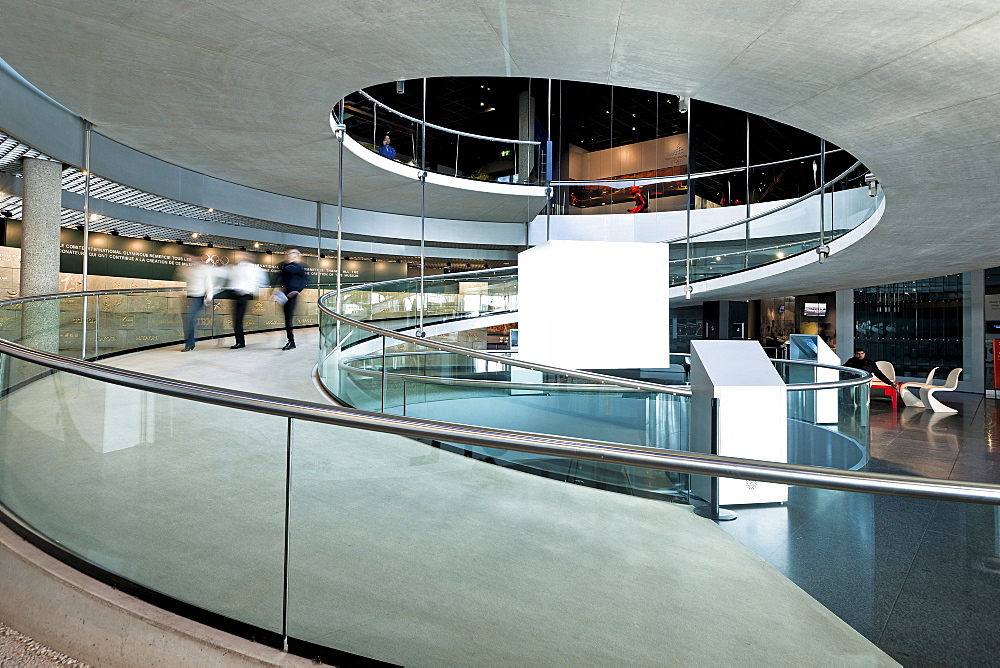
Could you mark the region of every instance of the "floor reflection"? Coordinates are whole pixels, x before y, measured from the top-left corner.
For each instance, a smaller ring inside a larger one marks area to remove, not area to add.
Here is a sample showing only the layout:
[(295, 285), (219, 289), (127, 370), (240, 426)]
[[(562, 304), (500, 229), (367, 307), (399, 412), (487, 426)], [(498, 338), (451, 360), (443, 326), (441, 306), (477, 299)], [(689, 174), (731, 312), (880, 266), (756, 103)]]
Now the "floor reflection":
[[(939, 502), (801, 488), (793, 488), (787, 506), (736, 508), (740, 518), (721, 526), (904, 665), (992, 665), (1000, 654), (1000, 525), (1000, 507)], [(888, 402), (873, 401), (871, 415), (871, 458), (864, 470), (1000, 484), (1000, 402), (957, 392), (949, 395), (949, 404), (959, 407), (959, 414), (941, 414), (904, 407), (894, 412)]]

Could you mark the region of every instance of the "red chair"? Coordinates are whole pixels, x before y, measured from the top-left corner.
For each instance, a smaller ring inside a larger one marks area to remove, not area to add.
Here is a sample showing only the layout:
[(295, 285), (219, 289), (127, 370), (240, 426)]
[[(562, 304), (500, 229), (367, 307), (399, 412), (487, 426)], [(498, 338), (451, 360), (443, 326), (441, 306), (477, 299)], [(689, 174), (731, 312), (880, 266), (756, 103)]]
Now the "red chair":
[(892, 382), (892, 385), (887, 385), (876, 377), (872, 380), (871, 390), (882, 390), (885, 396), (889, 396), (891, 399), (893, 410), (897, 410), (899, 394), (898, 387), (895, 382), (895, 373), (893, 365), (887, 361), (876, 361), (876, 365), (881, 372)]

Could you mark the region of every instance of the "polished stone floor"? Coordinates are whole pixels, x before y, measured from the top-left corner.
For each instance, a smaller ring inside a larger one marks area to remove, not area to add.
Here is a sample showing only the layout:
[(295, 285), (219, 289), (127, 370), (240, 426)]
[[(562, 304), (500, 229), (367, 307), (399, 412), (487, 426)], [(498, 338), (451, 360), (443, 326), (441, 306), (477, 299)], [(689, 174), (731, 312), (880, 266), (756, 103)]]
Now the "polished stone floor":
[[(901, 663), (908, 666), (945, 666), (997, 665), (1000, 652), (1000, 509), (991, 506), (927, 501), (793, 487), (787, 505), (736, 509), (740, 517), (720, 525)], [(938, 414), (906, 407), (894, 412), (887, 401), (873, 399), (871, 414), (871, 458), (868, 471), (994, 483), (1000, 483), (1000, 402), (970, 394), (950, 393), (943, 400), (961, 411), (957, 414)]]
[[(115, 572), (187, 602), (273, 630), (282, 629), (286, 485), (288, 497), (287, 625), (294, 637), (407, 666), (754, 665), (891, 665), (891, 659), (788, 579), (689, 507), (567, 484), (495, 466), (392, 435), (254, 414), (106, 385), (67, 374), (53, 374), (13, 392), (0, 403), (0, 501), (67, 548)], [(231, 351), (227, 342), (205, 342), (186, 354), (173, 347), (109, 359), (104, 362), (188, 380), (322, 402), (308, 377), (318, 353), (316, 339), (303, 332), (298, 350), (280, 351), (281, 337), (268, 334), (249, 337), (246, 349)]]

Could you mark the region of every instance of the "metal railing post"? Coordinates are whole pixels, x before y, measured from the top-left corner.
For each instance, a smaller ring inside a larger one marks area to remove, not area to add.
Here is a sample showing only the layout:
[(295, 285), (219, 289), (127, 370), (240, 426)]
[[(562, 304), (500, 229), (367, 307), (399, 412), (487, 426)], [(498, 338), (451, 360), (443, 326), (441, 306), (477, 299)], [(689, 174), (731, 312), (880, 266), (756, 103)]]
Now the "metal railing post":
[[(720, 481), (718, 476), (712, 476), (710, 480), (710, 497), (707, 504), (694, 509), (695, 514), (716, 521), (731, 521), (737, 519), (737, 513), (719, 507), (720, 498), (719, 489)], [(720, 429), (719, 418), (720, 399), (714, 396), (711, 401), (711, 454), (717, 456), (719, 452), (719, 433)]]

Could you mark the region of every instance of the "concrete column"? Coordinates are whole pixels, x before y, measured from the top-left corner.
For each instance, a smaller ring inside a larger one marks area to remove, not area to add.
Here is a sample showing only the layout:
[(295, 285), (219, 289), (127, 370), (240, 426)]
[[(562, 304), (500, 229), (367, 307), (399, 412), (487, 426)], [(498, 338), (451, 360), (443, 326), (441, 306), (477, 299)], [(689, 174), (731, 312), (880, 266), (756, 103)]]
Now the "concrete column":
[(836, 343), (835, 350), (840, 360), (844, 361), (853, 356), (854, 343), (856, 327), (854, 309), (854, 289), (836, 291)]
[[(20, 296), (28, 296), (59, 292), (61, 184), (62, 163), (34, 158), (24, 158), (23, 163), (23, 180), (22, 233), (20, 279)], [(58, 352), (59, 336), (59, 303), (54, 301), (23, 304), (22, 310), (22, 343), (31, 347), (52, 352)]]
[(30, 296), (59, 292), (59, 267), (60, 251), (59, 247), (61, 196), (61, 163), (37, 158), (23, 158), (23, 202), (21, 263), (20, 274), (20, 296)]

